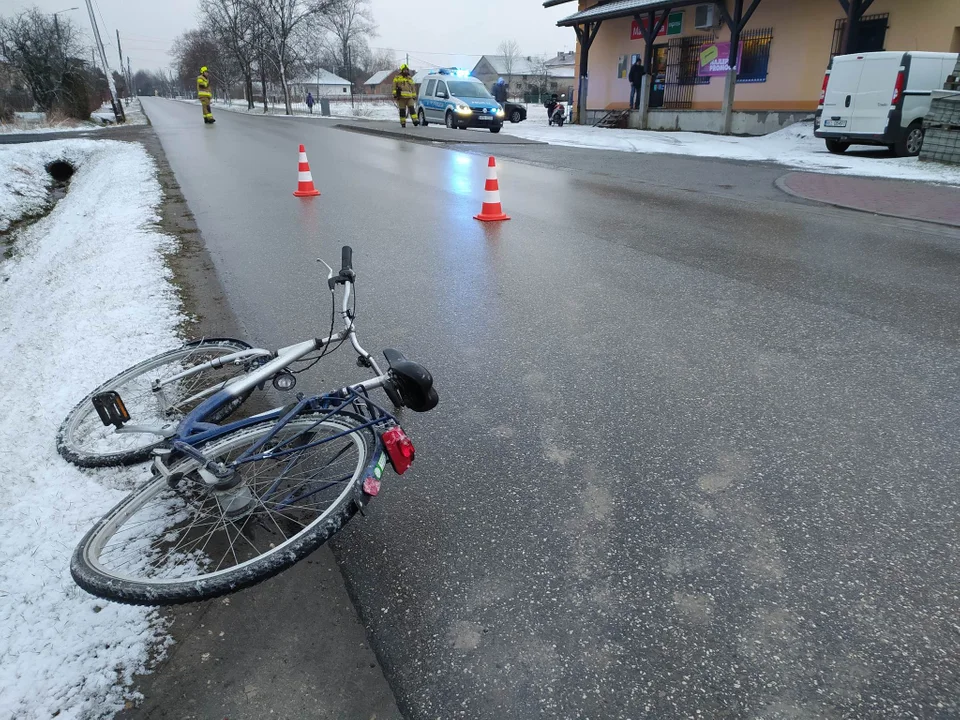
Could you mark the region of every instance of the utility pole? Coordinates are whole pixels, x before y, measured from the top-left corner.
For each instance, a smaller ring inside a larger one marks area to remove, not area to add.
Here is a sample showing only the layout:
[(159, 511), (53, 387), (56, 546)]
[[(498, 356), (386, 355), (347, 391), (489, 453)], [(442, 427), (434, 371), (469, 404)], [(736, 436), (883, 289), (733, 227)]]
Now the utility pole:
[(135, 95), (139, 94), (133, 86), (133, 76), (131, 68), (130, 59), (127, 55), (127, 74), (129, 79), (128, 84), (129, 91)]
[(111, 102), (117, 124), (125, 122), (125, 117), (123, 109), (119, 102), (115, 83), (111, 73), (95, 16), (91, 0), (86, 0), (86, 3), (97, 48), (99, 52), (102, 68), (106, 77), (111, 96)]
[[(118, 28), (116, 31), (118, 49), (119, 63), (120, 74), (124, 76), (124, 66), (122, 50), (120, 37)], [(129, 80), (126, 80), (127, 90), (127, 97), (129, 101), (130, 92)]]

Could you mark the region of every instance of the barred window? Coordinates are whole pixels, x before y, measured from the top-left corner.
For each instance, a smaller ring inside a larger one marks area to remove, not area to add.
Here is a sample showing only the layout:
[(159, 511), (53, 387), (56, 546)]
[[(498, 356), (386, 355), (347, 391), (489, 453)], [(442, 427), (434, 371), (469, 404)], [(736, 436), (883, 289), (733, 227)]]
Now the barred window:
[(761, 83), (767, 81), (768, 67), (773, 34), (773, 28), (764, 28), (742, 32), (741, 36), (742, 44), (742, 53), (738, 62), (738, 68), (737, 83)]

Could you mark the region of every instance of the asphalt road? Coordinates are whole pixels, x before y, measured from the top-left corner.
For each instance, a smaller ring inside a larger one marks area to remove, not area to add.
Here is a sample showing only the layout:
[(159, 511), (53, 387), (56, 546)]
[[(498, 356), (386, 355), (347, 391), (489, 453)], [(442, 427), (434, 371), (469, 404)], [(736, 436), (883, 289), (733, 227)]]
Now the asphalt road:
[[(404, 419), (419, 451), (411, 473), (388, 481), (376, 502), (338, 537), (334, 550), (398, 700), (407, 718), (948, 718), (960, 714), (960, 577), (957, 552), (960, 403), (960, 232), (796, 203), (770, 188), (778, 168), (703, 160), (593, 155), (602, 167), (566, 168), (569, 150), (512, 148), (507, 154), (536, 153), (535, 162), (501, 161), (500, 184), (510, 223), (476, 223), (486, 167), (484, 155), (360, 135), (305, 120), (219, 114), (216, 126), (205, 127), (195, 106), (147, 98), (144, 103), (207, 244), (231, 305), (253, 340), (274, 345), (324, 333), (329, 319), (316, 256), (335, 262), (341, 243), (353, 244), (359, 281), (358, 328), (367, 347), (398, 347), (433, 369), (442, 400), (436, 412)], [(295, 200), (297, 144), (306, 145), (320, 198)], [(319, 382), (333, 386), (359, 373), (346, 354), (324, 368)], [(641, 162), (648, 170), (641, 177), (619, 169)]]

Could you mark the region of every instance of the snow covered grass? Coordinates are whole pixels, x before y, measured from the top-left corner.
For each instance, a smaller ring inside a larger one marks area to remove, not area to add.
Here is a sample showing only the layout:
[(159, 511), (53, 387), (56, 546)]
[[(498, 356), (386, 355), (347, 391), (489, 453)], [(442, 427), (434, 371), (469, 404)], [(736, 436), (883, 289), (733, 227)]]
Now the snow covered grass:
[[(19, 112), (15, 114), (14, 122), (5, 124), (0, 121), (0, 134), (11, 133), (57, 133), (81, 130), (91, 130), (114, 126), (115, 118), (110, 103), (106, 103), (91, 114), (91, 120), (87, 122), (80, 121), (58, 114), (47, 115), (41, 112)], [(135, 98), (125, 105), (126, 125), (139, 125), (146, 124), (147, 120), (142, 110), (139, 99)]]
[[(297, 116), (311, 117), (326, 120), (341, 118), (362, 119), (372, 120), (397, 119), (398, 113), (396, 105), (389, 101), (381, 100), (369, 100), (361, 96), (356, 96), (353, 106), (348, 100), (339, 100), (330, 103), (331, 111), (331, 116), (323, 117), (320, 113), (319, 100), (314, 106), (312, 115), (304, 102), (297, 102), (292, 104), (293, 114)], [(264, 115), (262, 103), (258, 103), (253, 110), (248, 110), (245, 101), (239, 100), (229, 104), (222, 101), (214, 101), (213, 105), (214, 111), (224, 111), (255, 115)], [(285, 115), (285, 109), (283, 103), (268, 103), (269, 115)], [(200, 105), (197, 100), (185, 100), (189, 103)]]
[(5, 405), (0, 421), (0, 652), (0, 717), (86, 719), (110, 716), (124, 704), (125, 687), (136, 672), (144, 670), (150, 649), (165, 639), (156, 611), (103, 602), (74, 585), (69, 573), (70, 555), (85, 531), (135, 484), (149, 477), (143, 466), (121, 470), (80, 471), (58, 457), (54, 440), (58, 426), (71, 407), (100, 382), (136, 361), (174, 345), (180, 310), (161, 254), (173, 248), (173, 241), (153, 227), (162, 195), (152, 160), (140, 145), (101, 140), (57, 140), (48, 142), (0, 146), (0, 210), (8, 222), (26, 209), (42, 206), (46, 178), (42, 167), (51, 160), (66, 159), (77, 167), (68, 192), (47, 216), (16, 234), (13, 257), (0, 263), (0, 393)]
[(847, 155), (834, 155), (827, 151), (822, 140), (813, 137), (813, 122), (797, 123), (772, 134), (756, 137), (736, 137), (687, 132), (668, 132), (608, 129), (571, 125), (552, 127), (547, 125), (545, 110), (531, 105), (528, 109), (528, 120), (519, 124), (505, 123), (503, 133), (558, 145), (647, 153), (656, 153), (770, 162), (822, 172), (960, 184), (960, 167), (930, 162), (922, 162), (917, 158), (895, 158), (884, 148), (873, 149), (866, 146), (853, 146)]
[[(147, 119), (143, 112), (139, 98), (133, 98), (128, 102), (122, 101), (124, 110), (125, 119), (125, 125), (140, 125), (147, 124)], [(91, 114), (91, 119), (103, 125), (111, 126), (115, 126), (115, 116), (110, 102), (103, 104), (100, 108)]]
[(93, 123), (80, 121), (61, 115), (53, 115), (49, 117), (43, 112), (16, 112), (12, 123), (6, 123), (0, 122), (0, 134), (15, 133), (31, 133), (40, 132), (47, 133), (68, 132), (83, 129), (91, 129), (97, 126)]

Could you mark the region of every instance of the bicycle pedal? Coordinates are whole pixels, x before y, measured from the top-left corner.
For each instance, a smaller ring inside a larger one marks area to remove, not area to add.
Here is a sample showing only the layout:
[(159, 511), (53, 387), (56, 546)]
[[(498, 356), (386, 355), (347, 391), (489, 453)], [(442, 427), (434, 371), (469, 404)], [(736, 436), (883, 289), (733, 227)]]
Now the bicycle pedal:
[(107, 391), (93, 396), (92, 401), (95, 408), (104, 426), (113, 425), (118, 428), (122, 427), (124, 423), (130, 421), (130, 416), (128, 411), (119, 394), (114, 391)]

